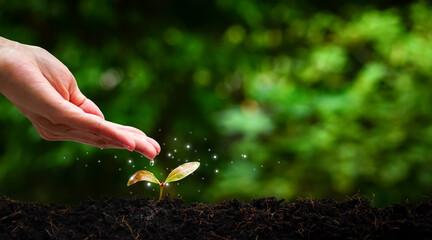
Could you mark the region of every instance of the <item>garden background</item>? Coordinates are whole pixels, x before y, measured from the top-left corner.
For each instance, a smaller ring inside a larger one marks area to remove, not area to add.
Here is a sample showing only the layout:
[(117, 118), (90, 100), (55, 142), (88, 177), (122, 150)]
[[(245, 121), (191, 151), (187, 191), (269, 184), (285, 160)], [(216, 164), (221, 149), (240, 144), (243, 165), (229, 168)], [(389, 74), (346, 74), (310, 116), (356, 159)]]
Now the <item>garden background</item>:
[(126, 187), (127, 180), (135, 170), (150, 169), (162, 180), (176, 166), (187, 161), (201, 161), (201, 167), (191, 176), (166, 188), (173, 198), (180, 196), (187, 201), (215, 202), (235, 198), (247, 201), (254, 197), (273, 196), (290, 200), (298, 198), (344, 198), (358, 193), (372, 199), (377, 206), (406, 201), (417, 202), (432, 194), (432, 5), (425, 1), (391, 4), (387, 1), (264, 1), (254, 0), (174, 1), (101, 1), (49, 1), (45, 0), (15, 1), (0, 0), (0, 36), (45, 48), (64, 63), (74, 75), (83, 93), (99, 105), (107, 120), (139, 128), (159, 142), (163, 150), (152, 168), (146, 159), (125, 150), (104, 150), (71, 142), (48, 142), (41, 139), (29, 121), (4, 97), (0, 95), (0, 193), (16, 200), (71, 204), (103, 196), (140, 197), (158, 197), (158, 187), (142, 184)]

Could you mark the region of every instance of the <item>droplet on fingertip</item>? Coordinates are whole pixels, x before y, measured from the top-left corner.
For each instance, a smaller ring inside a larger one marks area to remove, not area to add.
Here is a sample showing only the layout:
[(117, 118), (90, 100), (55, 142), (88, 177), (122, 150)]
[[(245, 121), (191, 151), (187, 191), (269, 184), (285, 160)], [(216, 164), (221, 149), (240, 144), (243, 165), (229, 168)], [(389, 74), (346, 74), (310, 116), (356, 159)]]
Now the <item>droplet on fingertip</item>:
[(154, 166), (154, 160), (152, 158), (149, 163), (150, 166)]

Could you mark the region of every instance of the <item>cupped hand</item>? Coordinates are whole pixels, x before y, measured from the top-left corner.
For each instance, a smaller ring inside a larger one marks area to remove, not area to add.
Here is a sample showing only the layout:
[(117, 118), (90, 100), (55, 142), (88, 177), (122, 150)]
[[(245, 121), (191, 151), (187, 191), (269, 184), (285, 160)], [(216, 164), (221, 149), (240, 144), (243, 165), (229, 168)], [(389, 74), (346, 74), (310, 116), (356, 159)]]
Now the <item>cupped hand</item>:
[(74, 141), (102, 148), (122, 148), (138, 152), (152, 160), (161, 150), (160, 145), (153, 139), (147, 136), (140, 130), (133, 127), (120, 125), (112, 122), (106, 121), (100, 109), (80, 92), (74, 77), (65, 65), (44, 49), (11, 41), (0, 37), (0, 92), (14, 104), (32, 123), (42, 138), (51, 141)]

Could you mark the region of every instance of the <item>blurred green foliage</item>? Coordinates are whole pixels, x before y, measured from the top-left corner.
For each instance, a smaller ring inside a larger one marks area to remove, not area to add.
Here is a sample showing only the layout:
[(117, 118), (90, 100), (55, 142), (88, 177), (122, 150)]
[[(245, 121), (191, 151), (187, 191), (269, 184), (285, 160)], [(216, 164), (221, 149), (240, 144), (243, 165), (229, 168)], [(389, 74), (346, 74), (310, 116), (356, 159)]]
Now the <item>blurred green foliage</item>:
[[(186, 161), (201, 160), (201, 167), (192, 177), (178, 185), (171, 186), (171, 195), (179, 194), (188, 201), (216, 202), (230, 197), (248, 200), (253, 197), (272, 196), (285, 199), (330, 197), (338, 199), (358, 193), (373, 197), (377, 206), (408, 200), (415, 202), (432, 193), (432, 19), (432, 6), (425, 1), (388, 6), (379, 1), (355, 5), (340, 1), (319, 4), (312, 1), (260, 1), (256, 0), (174, 1), (49, 1), (45, 0), (19, 1), (0, 0), (0, 35), (23, 43), (42, 46), (62, 61), (74, 74), (82, 91), (99, 105), (108, 120), (140, 128), (162, 144), (162, 153), (152, 170), (165, 177), (172, 168)], [(125, 183), (133, 172), (148, 166), (148, 162), (137, 154), (119, 150), (102, 150), (71, 142), (47, 142), (42, 140), (29, 122), (2, 96), (0, 102), (0, 194), (20, 200), (73, 203), (105, 195), (127, 196), (136, 195), (156, 197), (157, 192), (143, 184), (127, 188)], [(191, 149), (184, 148), (191, 143)]]

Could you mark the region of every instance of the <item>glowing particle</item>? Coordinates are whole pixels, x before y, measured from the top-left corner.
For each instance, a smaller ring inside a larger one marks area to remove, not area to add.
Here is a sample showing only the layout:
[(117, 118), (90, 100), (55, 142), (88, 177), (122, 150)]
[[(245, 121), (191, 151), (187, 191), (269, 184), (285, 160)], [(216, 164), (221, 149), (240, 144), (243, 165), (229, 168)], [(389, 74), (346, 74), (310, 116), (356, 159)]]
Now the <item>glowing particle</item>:
[(98, 160), (98, 163), (102, 162), (100, 161), (102, 160)]
[(120, 171), (123, 169), (119, 168), (119, 172)]
[(190, 149), (191, 146), (189, 144), (185, 146), (187, 147), (185, 148)]
[(151, 186), (151, 183), (147, 183), (147, 186)]
[(128, 161), (129, 164), (133, 162), (132, 161), (130, 158)]
[(213, 159), (217, 159), (217, 155), (213, 155)]
[(216, 168), (215, 173), (218, 173), (220, 171), (217, 169)]

